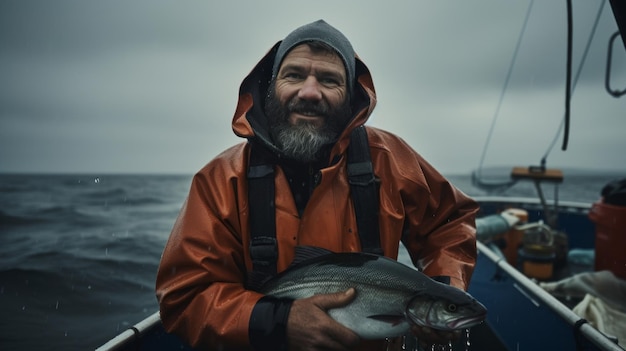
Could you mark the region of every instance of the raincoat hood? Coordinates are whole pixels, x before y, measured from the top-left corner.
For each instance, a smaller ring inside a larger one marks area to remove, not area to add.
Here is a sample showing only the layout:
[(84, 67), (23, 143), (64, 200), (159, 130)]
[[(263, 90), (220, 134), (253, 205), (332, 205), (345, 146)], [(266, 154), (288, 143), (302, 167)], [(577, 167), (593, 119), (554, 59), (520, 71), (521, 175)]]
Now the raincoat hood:
[[(271, 81), (274, 61), (281, 42), (279, 40), (257, 64), (243, 81), (239, 90), (239, 97), (236, 110), (232, 122), (232, 129), (237, 136), (245, 138), (254, 143), (259, 143), (276, 155), (281, 156), (281, 152), (272, 140), (269, 129), (269, 123), (264, 111), (265, 100)], [(351, 100), (351, 106), (352, 116), (331, 151), (331, 157), (338, 154), (345, 152), (349, 143), (350, 132), (355, 128), (365, 123), (371, 114), (376, 104), (376, 95), (370, 71), (357, 55), (355, 61), (355, 81), (348, 84), (353, 84)]]

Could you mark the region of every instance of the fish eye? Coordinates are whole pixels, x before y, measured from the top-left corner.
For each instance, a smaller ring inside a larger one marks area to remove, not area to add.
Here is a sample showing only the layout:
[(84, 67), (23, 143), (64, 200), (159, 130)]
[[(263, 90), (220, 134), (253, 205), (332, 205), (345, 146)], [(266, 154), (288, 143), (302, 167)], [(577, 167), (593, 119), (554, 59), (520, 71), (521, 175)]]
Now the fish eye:
[(450, 304), (447, 306), (447, 310), (450, 312), (456, 312), (457, 308), (458, 307), (454, 304)]

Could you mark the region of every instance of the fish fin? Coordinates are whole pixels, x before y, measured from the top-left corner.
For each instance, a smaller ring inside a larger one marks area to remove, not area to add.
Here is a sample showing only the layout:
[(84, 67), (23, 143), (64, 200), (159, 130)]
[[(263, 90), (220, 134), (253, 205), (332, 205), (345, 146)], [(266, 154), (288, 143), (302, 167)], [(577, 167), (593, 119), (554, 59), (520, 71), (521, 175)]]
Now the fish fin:
[(329, 254), (334, 253), (331, 251), (320, 247), (310, 246), (296, 246), (295, 249), (294, 259), (290, 266), (290, 268), (310, 259), (315, 258)]
[(406, 319), (404, 315), (399, 314), (397, 315), (372, 315), (367, 317), (367, 318), (372, 319), (390, 324), (393, 326), (395, 326), (405, 321)]

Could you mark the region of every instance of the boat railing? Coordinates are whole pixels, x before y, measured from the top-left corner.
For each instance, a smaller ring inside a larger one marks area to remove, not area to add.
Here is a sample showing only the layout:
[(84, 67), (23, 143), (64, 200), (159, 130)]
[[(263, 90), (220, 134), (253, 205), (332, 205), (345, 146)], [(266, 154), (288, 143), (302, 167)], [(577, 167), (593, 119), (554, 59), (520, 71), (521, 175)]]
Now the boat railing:
[[(494, 204), (506, 204), (511, 207), (515, 207), (516, 204), (523, 205), (525, 206), (517, 206), (530, 209), (534, 208), (538, 210), (543, 210), (543, 205), (540, 200), (536, 198), (520, 197), (496, 196), (473, 196), (472, 198), (476, 201), (481, 204), (493, 203)], [(561, 201), (559, 203), (559, 211), (562, 213), (588, 213), (591, 207), (591, 204), (587, 203), (572, 201)]]
[(154, 329), (159, 328), (161, 324), (159, 310), (143, 320), (126, 330), (96, 349), (96, 351), (117, 351), (134, 349), (138, 349), (141, 342), (142, 336), (148, 333)]

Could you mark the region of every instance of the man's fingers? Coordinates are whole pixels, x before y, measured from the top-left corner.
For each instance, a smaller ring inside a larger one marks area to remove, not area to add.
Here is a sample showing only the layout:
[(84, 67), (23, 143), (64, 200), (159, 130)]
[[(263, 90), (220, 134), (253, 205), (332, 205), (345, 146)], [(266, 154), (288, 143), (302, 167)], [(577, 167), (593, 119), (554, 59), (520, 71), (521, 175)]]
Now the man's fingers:
[[(349, 288), (348, 290), (330, 294), (317, 295), (312, 297), (312, 302), (322, 310), (327, 311), (331, 309), (345, 306), (352, 302), (356, 296), (356, 290), (353, 288)], [(336, 326), (329, 329), (329, 337), (344, 348), (350, 349), (359, 343), (360, 339), (353, 331), (340, 324), (336, 324)]]
[(316, 349), (321, 350), (352, 350), (360, 343), (360, 337), (351, 330), (335, 321), (327, 314), (327, 310), (347, 305), (353, 300), (356, 295), (355, 289), (351, 288), (346, 291), (330, 294), (322, 294), (299, 300), (295, 300), (290, 311), (287, 328), (288, 342), (290, 349), (299, 350), (312, 350)]
[(312, 303), (316, 305), (321, 309), (326, 311), (330, 309), (341, 307), (349, 304), (356, 296), (356, 290), (353, 288), (349, 288), (348, 290), (341, 292), (334, 293), (328, 294), (317, 295), (310, 298)]

